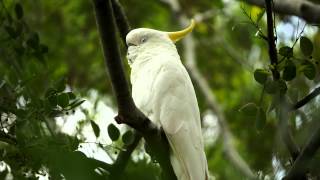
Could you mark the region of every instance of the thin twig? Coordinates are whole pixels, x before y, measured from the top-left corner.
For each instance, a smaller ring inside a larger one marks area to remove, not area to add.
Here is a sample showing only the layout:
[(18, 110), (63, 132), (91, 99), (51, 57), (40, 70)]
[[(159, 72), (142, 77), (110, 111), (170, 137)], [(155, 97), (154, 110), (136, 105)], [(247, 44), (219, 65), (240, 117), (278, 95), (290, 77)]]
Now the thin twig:
[(314, 98), (320, 94), (320, 87), (315, 88), (310, 94), (309, 94), (295, 104), (292, 108), (292, 110), (296, 110), (307, 104), (309, 102)]
[(305, 176), (309, 166), (309, 164), (315, 155), (320, 146), (320, 127), (319, 124), (317, 129), (309, 140), (296, 160), (291, 168), (288, 172), (287, 176), (283, 179), (288, 180), (299, 180), (306, 179)]

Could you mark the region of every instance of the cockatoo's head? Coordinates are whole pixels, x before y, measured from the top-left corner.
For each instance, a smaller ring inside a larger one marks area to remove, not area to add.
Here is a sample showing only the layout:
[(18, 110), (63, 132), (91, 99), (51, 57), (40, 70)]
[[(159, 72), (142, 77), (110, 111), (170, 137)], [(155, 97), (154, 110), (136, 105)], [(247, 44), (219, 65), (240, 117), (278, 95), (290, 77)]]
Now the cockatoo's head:
[[(181, 39), (193, 30), (195, 23), (192, 19), (190, 25), (186, 28), (180, 31), (174, 32), (167, 32), (151, 29), (146, 28), (142, 28), (134, 29), (129, 32), (126, 37), (126, 41), (128, 48), (128, 50), (127, 57), (130, 65), (134, 63), (137, 58), (141, 55), (151, 55), (158, 52), (164, 48), (169, 49), (174, 49), (175, 51), (175, 47), (174, 43)], [(145, 59), (148, 57), (144, 57), (142, 58), (138, 58), (141, 59)]]

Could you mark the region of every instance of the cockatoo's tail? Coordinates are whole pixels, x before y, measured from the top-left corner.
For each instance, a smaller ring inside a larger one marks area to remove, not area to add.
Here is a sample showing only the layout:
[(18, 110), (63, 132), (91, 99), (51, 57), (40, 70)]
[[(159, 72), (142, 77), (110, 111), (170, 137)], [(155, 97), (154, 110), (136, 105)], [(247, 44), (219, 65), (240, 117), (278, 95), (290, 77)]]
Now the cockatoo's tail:
[(176, 42), (183, 38), (184, 37), (189, 33), (192, 32), (192, 31), (195, 26), (195, 22), (192, 18), (191, 21), (191, 22), (189, 26), (184, 29), (180, 31), (172, 32), (168, 32), (168, 35), (170, 39), (174, 42)]

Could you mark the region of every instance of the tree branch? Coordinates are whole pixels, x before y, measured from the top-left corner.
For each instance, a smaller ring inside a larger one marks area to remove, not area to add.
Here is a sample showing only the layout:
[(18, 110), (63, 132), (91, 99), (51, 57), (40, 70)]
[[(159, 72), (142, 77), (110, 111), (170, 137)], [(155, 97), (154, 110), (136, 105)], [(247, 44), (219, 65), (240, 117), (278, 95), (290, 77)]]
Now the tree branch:
[[(320, 24), (320, 5), (306, 0), (274, 0), (274, 12), (276, 12), (280, 14), (291, 15), (297, 16), (304, 19), (305, 20), (309, 23), (312, 24)], [(242, 0), (250, 4), (262, 7), (266, 6), (265, 5), (264, 0)]]
[(113, 9), (114, 11), (116, 23), (118, 28), (120, 32), (120, 36), (122, 39), (122, 40), (126, 47), (126, 36), (129, 32), (131, 29), (129, 22), (123, 8), (118, 0), (111, 0)]
[[(137, 131), (134, 131), (133, 134), (134, 139), (132, 144), (131, 142), (131, 144), (127, 146), (126, 145), (122, 148), (126, 150), (125, 151), (121, 151), (117, 157), (117, 158), (112, 167), (112, 171), (109, 175), (114, 179), (119, 179), (120, 176), (125, 169), (126, 166), (130, 158), (132, 153), (139, 143), (142, 137)], [(120, 32), (120, 36), (123, 42), (126, 46), (127, 48), (126, 41), (126, 35), (131, 29), (129, 22), (122, 6), (118, 0), (112, 0), (112, 5), (116, 19), (116, 24)]]
[(268, 43), (269, 51), (270, 63), (272, 66), (272, 72), (274, 80), (278, 80), (280, 76), (279, 72), (277, 70), (277, 66), (278, 62), (276, 46), (275, 42), (274, 30), (274, 26), (272, 8), (272, 0), (265, 0), (266, 5), (267, 23), (267, 27)]
[(300, 180), (305, 178), (305, 175), (308, 169), (309, 164), (316, 153), (320, 146), (320, 127), (318, 124), (318, 127), (316, 131), (314, 132), (312, 136), (309, 140), (296, 160), (291, 168), (288, 172), (287, 176), (283, 179), (288, 180)]
[(143, 136), (151, 149), (151, 155), (155, 157), (162, 167), (164, 179), (177, 179), (172, 168), (169, 157), (169, 146), (167, 140), (163, 131), (157, 128), (140, 110), (136, 108), (130, 93), (128, 84), (126, 80), (116, 36), (116, 31), (115, 20), (112, 5), (110, 0), (93, 0), (96, 21), (99, 33), (101, 37), (101, 43), (104, 57), (107, 68), (107, 71), (111, 80), (113, 91), (116, 97), (118, 108), (118, 116), (114, 119), (119, 123), (124, 123), (139, 131)]
[(315, 88), (310, 94), (309, 94), (295, 104), (292, 108), (292, 110), (296, 110), (307, 104), (309, 102), (314, 98), (320, 94), (320, 87)]

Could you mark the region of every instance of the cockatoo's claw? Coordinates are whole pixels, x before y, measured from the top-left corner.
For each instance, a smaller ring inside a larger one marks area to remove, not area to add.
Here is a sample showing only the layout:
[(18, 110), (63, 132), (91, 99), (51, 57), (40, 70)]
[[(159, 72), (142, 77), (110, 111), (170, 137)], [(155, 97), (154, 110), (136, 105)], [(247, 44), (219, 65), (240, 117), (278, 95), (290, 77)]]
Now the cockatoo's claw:
[(119, 114), (114, 118), (117, 123), (120, 124), (124, 123), (124, 117), (121, 115)]

